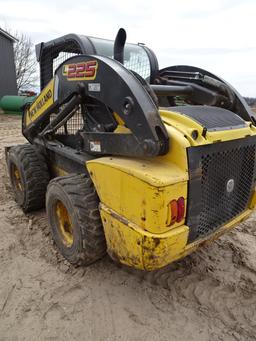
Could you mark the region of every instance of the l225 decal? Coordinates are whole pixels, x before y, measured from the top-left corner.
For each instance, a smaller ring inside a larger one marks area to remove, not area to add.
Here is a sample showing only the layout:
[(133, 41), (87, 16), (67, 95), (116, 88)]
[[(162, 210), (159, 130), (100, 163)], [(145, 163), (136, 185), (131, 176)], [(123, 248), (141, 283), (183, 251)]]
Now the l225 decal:
[(84, 80), (94, 80), (96, 77), (98, 65), (98, 63), (95, 59), (91, 61), (83, 62), (68, 64), (64, 64), (62, 72), (63, 76), (67, 77), (67, 80), (71, 81)]

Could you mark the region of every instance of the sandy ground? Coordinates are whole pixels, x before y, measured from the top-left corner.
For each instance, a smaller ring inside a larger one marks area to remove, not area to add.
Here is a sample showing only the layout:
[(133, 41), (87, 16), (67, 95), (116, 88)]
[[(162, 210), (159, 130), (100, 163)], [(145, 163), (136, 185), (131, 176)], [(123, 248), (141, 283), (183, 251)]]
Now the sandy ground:
[(20, 132), (20, 118), (6, 117), (2, 115), (0, 119), (0, 277), (0, 341), (33, 340), (102, 340), (106, 341), (125, 340), (198, 340), (256, 340), (256, 232), (255, 217), (243, 224), (211, 245), (162, 270), (147, 274), (118, 267), (108, 257), (87, 268), (73, 268), (58, 255), (50, 238), (44, 210), (34, 214), (25, 215), (14, 202), (8, 179), (6, 175), (3, 146), (23, 142)]

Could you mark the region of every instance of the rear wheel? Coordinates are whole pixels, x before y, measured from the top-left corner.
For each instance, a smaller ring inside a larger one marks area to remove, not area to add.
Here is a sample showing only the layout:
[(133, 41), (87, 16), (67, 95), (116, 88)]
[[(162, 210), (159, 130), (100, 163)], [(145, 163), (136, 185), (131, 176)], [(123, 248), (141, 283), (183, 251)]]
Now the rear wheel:
[(47, 165), (43, 155), (33, 145), (21, 145), (10, 148), (8, 156), (8, 167), (10, 178), (16, 201), (22, 208), (24, 212), (27, 212), (38, 209), (43, 208), (45, 204), (45, 196), (47, 185), (50, 179)]
[(106, 252), (106, 246), (104, 234), (98, 207), (99, 203), (98, 197), (92, 182), (86, 175), (70, 175), (53, 179), (48, 186), (46, 198), (46, 207), (48, 219), (53, 239), (61, 254), (71, 263), (75, 265), (88, 265), (103, 257)]

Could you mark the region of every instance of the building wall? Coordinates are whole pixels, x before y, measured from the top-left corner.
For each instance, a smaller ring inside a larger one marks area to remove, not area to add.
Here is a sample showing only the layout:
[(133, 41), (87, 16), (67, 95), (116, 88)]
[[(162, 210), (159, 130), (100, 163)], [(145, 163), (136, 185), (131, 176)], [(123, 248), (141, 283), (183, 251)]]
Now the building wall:
[(17, 88), (15, 71), (14, 56), (13, 46), (13, 42), (4, 36), (3, 36), (0, 31), (0, 98), (5, 95), (17, 95)]

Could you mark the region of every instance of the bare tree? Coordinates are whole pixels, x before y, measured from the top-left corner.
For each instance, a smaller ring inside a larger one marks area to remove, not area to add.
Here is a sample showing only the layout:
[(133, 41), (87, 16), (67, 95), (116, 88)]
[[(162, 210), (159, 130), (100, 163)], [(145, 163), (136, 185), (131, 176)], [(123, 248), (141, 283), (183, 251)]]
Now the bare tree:
[(37, 73), (37, 62), (35, 57), (33, 45), (30, 38), (26, 34), (22, 33), (16, 33), (15, 36), (18, 40), (14, 45), (14, 55), (16, 71), (16, 75), (17, 85), (18, 91), (23, 90), (27, 90), (30, 88), (35, 86), (38, 80)]
[(14, 59), (15, 63), (16, 73), (17, 88), (19, 92), (23, 90), (28, 90), (35, 87), (38, 83), (37, 70), (37, 63), (32, 42), (29, 36), (23, 33), (16, 32), (12, 32), (12, 30), (5, 26), (4, 30), (16, 38), (18, 40), (14, 44)]

